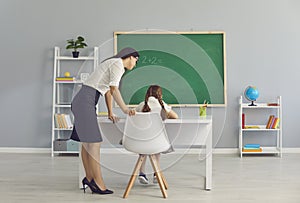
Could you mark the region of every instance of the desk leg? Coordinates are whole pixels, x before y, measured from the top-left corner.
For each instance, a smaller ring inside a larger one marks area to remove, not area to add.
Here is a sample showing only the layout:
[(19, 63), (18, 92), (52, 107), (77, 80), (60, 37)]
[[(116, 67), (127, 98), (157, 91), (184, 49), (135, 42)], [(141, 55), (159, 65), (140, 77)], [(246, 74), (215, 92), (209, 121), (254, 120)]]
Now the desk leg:
[(212, 124), (210, 124), (206, 127), (208, 127), (208, 134), (206, 142), (206, 172), (205, 170), (206, 175), (205, 188), (207, 190), (211, 190), (212, 188)]

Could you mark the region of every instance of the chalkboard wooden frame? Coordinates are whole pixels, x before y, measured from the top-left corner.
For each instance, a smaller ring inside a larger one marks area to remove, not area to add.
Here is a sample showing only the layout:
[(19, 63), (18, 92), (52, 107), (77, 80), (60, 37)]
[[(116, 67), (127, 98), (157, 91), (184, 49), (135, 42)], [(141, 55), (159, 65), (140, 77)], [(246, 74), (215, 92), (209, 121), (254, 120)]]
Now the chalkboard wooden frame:
[(157, 84), (163, 87), (163, 98), (165, 102), (173, 106), (202, 106), (205, 101), (210, 103), (208, 106), (223, 107), (227, 105), (226, 59), (225, 36), (225, 32), (219, 31), (213, 32), (114, 32), (114, 49), (115, 53), (125, 47), (131, 47), (136, 49), (141, 55), (137, 66), (131, 71), (126, 71), (121, 80), (120, 85), (120, 90), (126, 104), (133, 106), (144, 100), (145, 93), (149, 85)]

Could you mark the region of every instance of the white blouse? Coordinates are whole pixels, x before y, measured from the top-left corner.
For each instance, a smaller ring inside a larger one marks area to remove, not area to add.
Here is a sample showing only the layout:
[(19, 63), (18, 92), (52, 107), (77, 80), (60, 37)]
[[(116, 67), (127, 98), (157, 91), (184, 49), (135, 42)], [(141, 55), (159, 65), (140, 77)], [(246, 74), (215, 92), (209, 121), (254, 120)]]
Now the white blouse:
[(122, 60), (121, 58), (113, 58), (105, 61), (100, 64), (96, 69), (83, 84), (92, 87), (96, 89), (103, 95), (110, 89), (110, 86), (116, 86), (118, 87), (122, 76), (125, 72)]

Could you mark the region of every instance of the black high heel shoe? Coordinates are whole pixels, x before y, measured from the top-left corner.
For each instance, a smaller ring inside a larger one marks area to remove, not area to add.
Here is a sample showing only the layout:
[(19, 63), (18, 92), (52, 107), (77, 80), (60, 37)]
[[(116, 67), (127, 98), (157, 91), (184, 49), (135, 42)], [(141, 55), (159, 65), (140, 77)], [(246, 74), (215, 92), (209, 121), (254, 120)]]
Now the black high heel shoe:
[(94, 180), (90, 180), (92, 181), (90, 183), (92, 187), (90, 187), (93, 193), (101, 194), (102, 195), (111, 194), (114, 192), (108, 189), (104, 190), (102, 190), (100, 189)]
[(84, 179), (82, 181), (83, 189), (85, 194), (86, 186), (86, 185), (91, 188), (92, 191), (92, 187), (91, 182), (90, 183), (86, 177), (84, 177)]

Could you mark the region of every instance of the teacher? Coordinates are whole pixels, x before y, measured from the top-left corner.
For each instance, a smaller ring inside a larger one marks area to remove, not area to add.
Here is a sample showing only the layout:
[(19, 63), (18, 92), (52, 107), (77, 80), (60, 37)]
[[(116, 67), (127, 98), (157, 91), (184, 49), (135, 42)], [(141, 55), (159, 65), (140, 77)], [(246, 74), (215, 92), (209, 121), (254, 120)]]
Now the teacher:
[(139, 57), (139, 53), (133, 48), (124, 48), (114, 56), (107, 59), (102, 62), (84, 83), (79, 91), (72, 100), (71, 107), (74, 117), (74, 125), (71, 139), (82, 143), (81, 154), (86, 176), (82, 181), (84, 192), (85, 192), (86, 185), (91, 189), (93, 193), (102, 194), (111, 194), (114, 192), (106, 188), (102, 176), (100, 162), (100, 145), (103, 140), (99, 128), (97, 120), (96, 107), (100, 96), (105, 96), (106, 105), (108, 110), (108, 118), (114, 122), (115, 122), (117, 118), (112, 111), (112, 98), (114, 99), (124, 113), (130, 115), (130, 116), (135, 115), (135, 110), (128, 108), (125, 104), (118, 88), (120, 80), (126, 69), (131, 70), (135, 67)]

